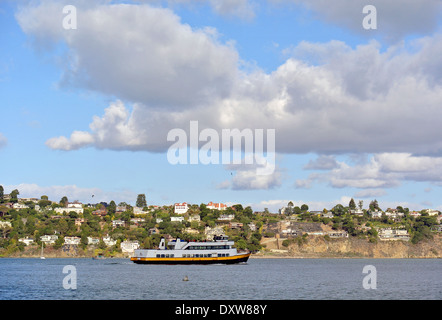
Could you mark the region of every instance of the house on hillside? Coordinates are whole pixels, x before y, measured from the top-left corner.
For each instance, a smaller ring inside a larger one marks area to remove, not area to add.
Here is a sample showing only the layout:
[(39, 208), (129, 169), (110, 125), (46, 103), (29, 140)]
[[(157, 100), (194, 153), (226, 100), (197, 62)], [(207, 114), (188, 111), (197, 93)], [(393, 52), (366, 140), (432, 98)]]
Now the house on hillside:
[(382, 228), (378, 228), (378, 235), (381, 241), (382, 240), (400, 240), (407, 241), (410, 239), (410, 235), (406, 229), (402, 229)]
[(32, 244), (34, 243), (34, 239), (27, 237), (23, 238), (18, 239), (18, 241), (23, 243), (27, 246)]
[(64, 240), (64, 244), (67, 245), (79, 245), (81, 240), (81, 238), (79, 237), (65, 237)]
[(206, 208), (210, 209), (214, 209), (222, 211), (227, 209), (227, 205), (226, 205), (222, 203), (217, 203), (209, 202), (206, 206)]
[(56, 234), (52, 235), (44, 235), (40, 237), (41, 238), (39, 239), (47, 245), (52, 245), (56, 243), (54, 242), (58, 239), (58, 235), (54, 235)]
[(183, 203), (175, 203), (174, 206), (174, 213), (177, 214), (183, 214), (187, 213), (187, 212), (189, 208), (187, 203), (185, 202)]
[(133, 254), (135, 250), (140, 248), (140, 245), (138, 241), (123, 241), (122, 243), (121, 241), (120, 247), (122, 251), (122, 252), (127, 253)]

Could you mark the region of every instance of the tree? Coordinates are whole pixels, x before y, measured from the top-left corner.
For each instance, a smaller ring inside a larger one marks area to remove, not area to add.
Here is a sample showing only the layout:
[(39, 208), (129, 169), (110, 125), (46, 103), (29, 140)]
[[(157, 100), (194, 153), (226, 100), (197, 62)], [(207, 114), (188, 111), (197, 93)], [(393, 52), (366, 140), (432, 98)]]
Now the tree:
[(108, 208), (108, 213), (112, 215), (115, 214), (116, 210), (116, 203), (112, 200), (109, 205)]
[(352, 197), (349, 203), (349, 208), (353, 210), (356, 209), (356, 205), (354, 200)]
[(44, 208), (51, 205), (51, 201), (47, 200), (39, 200), (38, 205), (42, 208)]
[(14, 189), (10, 194), (10, 198), (11, 202), (16, 203), (18, 202), (18, 198), (19, 192), (17, 189)]
[(362, 210), (363, 206), (363, 200), (359, 200), (358, 205), (360, 210)]
[(59, 203), (64, 207), (67, 207), (68, 203), (68, 198), (65, 196), (63, 196)]
[(4, 189), (2, 185), (0, 185), (0, 203), (3, 203), (4, 201)]
[(303, 204), (301, 207), (301, 211), (308, 211), (309, 208), (307, 204)]
[(378, 202), (376, 199), (371, 201), (369, 206), (370, 210), (380, 210), (378, 203)]
[(139, 207), (143, 208), (147, 206), (146, 198), (145, 194), (139, 194), (137, 197), (136, 206)]
[(340, 204), (336, 204), (338, 205), (334, 205), (336, 206), (331, 210), (335, 216), (339, 216), (344, 215), (345, 211), (344, 207)]

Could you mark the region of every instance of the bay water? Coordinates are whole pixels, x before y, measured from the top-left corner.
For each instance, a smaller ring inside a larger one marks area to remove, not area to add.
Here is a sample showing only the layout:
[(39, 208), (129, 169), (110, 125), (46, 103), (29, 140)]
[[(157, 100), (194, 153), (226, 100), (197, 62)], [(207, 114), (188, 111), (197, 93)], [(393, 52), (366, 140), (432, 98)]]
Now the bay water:
[[(138, 265), (127, 259), (108, 259), (100, 260), (71, 258), (67, 259), (0, 258), (0, 300), (305, 300), (440, 300), (442, 296), (442, 260), (438, 259), (250, 259), (246, 264), (230, 265)], [(365, 266), (370, 266), (370, 272), (364, 271)], [(182, 281), (187, 277), (188, 281)]]

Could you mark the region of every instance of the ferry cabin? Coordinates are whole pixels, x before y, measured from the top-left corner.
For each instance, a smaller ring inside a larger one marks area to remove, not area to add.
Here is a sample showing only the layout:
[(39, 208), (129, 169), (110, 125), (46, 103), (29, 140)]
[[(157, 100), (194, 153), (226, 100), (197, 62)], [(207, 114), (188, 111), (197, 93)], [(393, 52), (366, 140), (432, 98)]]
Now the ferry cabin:
[(234, 243), (233, 241), (228, 241), (226, 237), (215, 237), (215, 241), (205, 242), (188, 242), (178, 239), (169, 242), (167, 248), (164, 239), (162, 239), (159, 248), (154, 250), (144, 249), (135, 250), (135, 255), (131, 260), (136, 263), (178, 263), (200, 263), (204, 264), (211, 263), (235, 263), (248, 261), (247, 260), (250, 254), (238, 254), (237, 250), (233, 247)]

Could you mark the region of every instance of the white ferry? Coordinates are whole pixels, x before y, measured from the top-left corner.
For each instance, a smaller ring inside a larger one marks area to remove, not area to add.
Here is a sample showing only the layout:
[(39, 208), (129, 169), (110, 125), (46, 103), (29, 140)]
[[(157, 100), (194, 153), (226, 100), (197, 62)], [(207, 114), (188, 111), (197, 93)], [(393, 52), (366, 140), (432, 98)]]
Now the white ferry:
[(246, 263), (251, 253), (250, 252), (240, 253), (233, 246), (235, 241), (229, 241), (227, 237), (223, 236), (215, 236), (213, 241), (205, 241), (189, 242), (178, 239), (168, 242), (168, 245), (165, 244), (165, 239), (161, 239), (159, 249), (136, 249), (134, 255), (131, 259), (134, 263), (145, 264), (223, 264)]

